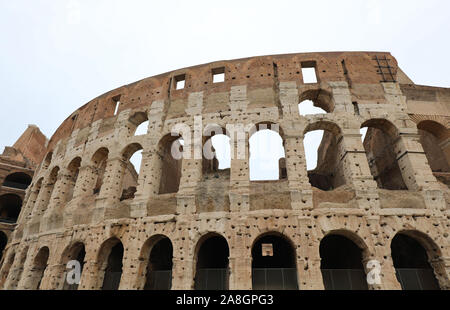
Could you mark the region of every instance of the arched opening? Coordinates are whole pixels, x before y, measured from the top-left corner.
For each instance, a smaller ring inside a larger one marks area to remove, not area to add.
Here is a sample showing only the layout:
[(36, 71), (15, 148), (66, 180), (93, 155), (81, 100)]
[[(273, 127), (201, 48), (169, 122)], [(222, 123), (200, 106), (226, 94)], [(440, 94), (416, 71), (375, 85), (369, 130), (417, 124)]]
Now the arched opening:
[(315, 106), (314, 102), (310, 100), (303, 100), (298, 106), (299, 110), (299, 114), (302, 116), (312, 115), (323, 114), (327, 114), (327, 112), (323, 109), (319, 107)]
[[(301, 107), (299, 104), (299, 111), (300, 115), (308, 115), (312, 114), (311, 111), (315, 114), (332, 113), (334, 110), (334, 103), (332, 97), (330, 93), (324, 90), (318, 89), (309, 90), (301, 93), (300, 97), (300, 101)], [(320, 111), (322, 113), (316, 113)]]
[(134, 143), (125, 148), (125, 150), (123, 153), (123, 159), (126, 164), (124, 174), (123, 172), (122, 187), (122, 194), (120, 199), (121, 201), (125, 200), (134, 199), (137, 190), (140, 170), (141, 166), (142, 158), (142, 151), (143, 149), (141, 145), (137, 143)]
[(403, 290), (440, 290), (439, 284), (435, 276), (434, 271), (429, 261), (429, 257), (425, 248), (414, 238), (402, 233), (398, 233), (393, 239), (391, 245), (391, 250), (392, 258), (396, 272), (397, 279), (401, 285)]
[(173, 265), (172, 261), (173, 257), (173, 247), (171, 242), (169, 238), (165, 237), (159, 237), (157, 241), (152, 239), (147, 242), (153, 244), (150, 250), (148, 258), (148, 264), (146, 268), (146, 276), (145, 274), (146, 281), (144, 286), (144, 290), (170, 290), (172, 283), (172, 269)]
[(146, 113), (142, 112), (138, 112), (129, 118), (129, 130), (130, 136), (134, 135), (135, 136), (145, 135), (148, 133), (149, 121)]
[(226, 239), (222, 236), (215, 234), (210, 234), (203, 237), (199, 242), (197, 246), (196, 257), (196, 270), (194, 288), (197, 290), (228, 290), (229, 284), (229, 248)]
[(68, 202), (72, 200), (77, 179), (79, 174), (79, 170), (81, 165), (81, 159), (82, 158), (78, 157), (74, 159), (73, 159), (69, 165), (68, 167), (68, 171), (69, 175), (67, 177), (68, 184), (67, 185), (66, 201)]
[(50, 166), (53, 155), (53, 152), (49, 152), (46, 156), (43, 162), (42, 169), (48, 169)]
[(24, 190), (26, 190), (31, 183), (32, 181), (32, 177), (25, 173), (19, 172), (20, 173), (15, 173), (8, 175), (5, 179), (3, 183), (3, 186), (13, 188)]
[(31, 281), (31, 289), (34, 290), (38, 290), (41, 288), (41, 284), (44, 274), (45, 271), (48, 265), (49, 251), (48, 247), (44, 247), (39, 250), (39, 251), (34, 260), (33, 265)]
[[(80, 280), (82, 275), (82, 274), (85, 263), (85, 259), (86, 253), (84, 244), (80, 242), (81, 243), (77, 243), (66, 250), (64, 257), (63, 255), (63, 260), (62, 262), (64, 266), (66, 266), (68, 262), (75, 260), (76, 261), (80, 263)], [(78, 290), (79, 286), (80, 283), (76, 283), (70, 284), (67, 280), (67, 275), (64, 279), (64, 283), (63, 290)]]
[(59, 167), (54, 167), (48, 177), (47, 182), (45, 185), (44, 191), (42, 196), (42, 200), (39, 202), (40, 206), (39, 214), (44, 213), (47, 208), (49, 204), (56, 183), (58, 178), (59, 171)]
[(450, 139), (450, 130), (444, 126), (436, 122), (427, 120), (428, 121), (423, 121), (418, 124), (418, 130), (420, 137), (420, 141), (422, 145), (430, 167), (437, 179), (450, 186), (450, 147), (448, 142)]
[(11, 276), (10, 283), (8, 287), (8, 289), (14, 290), (18, 288), (17, 287), (22, 276), (22, 275), (28, 252), (28, 246), (21, 251), (20, 258), (18, 267)]
[(12, 223), (16, 223), (17, 220), (21, 211), (22, 204), (22, 200), (18, 195), (12, 194), (8, 194), (0, 196), (0, 222)]
[(310, 124), (305, 131), (304, 140), (304, 147), (310, 185), (323, 191), (331, 191), (341, 186), (345, 185), (346, 181), (344, 171), (343, 163), (339, 156), (340, 144), (342, 141), (341, 130), (337, 125), (330, 122), (323, 121)]
[(2, 260), (3, 256), (4, 253), (3, 253), (6, 246), (8, 242), (8, 239), (6, 234), (2, 231), (0, 231), (0, 261)]
[(395, 190), (407, 190), (407, 187), (404, 181), (401, 170), (398, 163), (397, 156), (394, 151), (395, 140), (398, 136), (398, 132), (394, 125), (388, 121), (383, 119), (373, 119), (364, 123), (361, 128), (365, 130), (367, 127), (367, 133), (363, 142), (370, 169), (372, 174), (380, 189)]
[(202, 165), (203, 169), (203, 174), (206, 175), (215, 174), (217, 178), (219, 174), (227, 173), (225, 174), (230, 175), (231, 159), (230, 138), (226, 134), (226, 130), (218, 126), (210, 126), (205, 129), (204, 133), (203, 146), (203, 161)]
[(256, 126), (251, 134), (249, 141), (249, 147), (250, 155), (249, 159), (250, 177), (250, 181), (268, 181), (279, 180), (287, 178), (286, 167), (284, 158), (285, 156), (284, 142), (280, 133), (280, 129), (278, 125), (274, 124), (261, 123)]
[(106, 169), (109, 152), (109, 150), (105, 148), (101, 148), (93, 155), (92, 160), (93, 169), (94, 177), (94, 185), (93, 194), (96, 194), (95, 195), (99, 194), (103, 183), (103, 179)]
[(362, 249), (357, 246), (353, 241), (341, 235), (331, 234), (322, 239), (320, 246), (321, 267), (325, 290), (368, 290), (368, 285), (363, 263)]
[(123, 258), (124, 250), (122, 243), (117, 239), (113, 238), (105, 242), (100, 252), (99, 258), (99, 262), (101, 269), (103, 272), (103, 279), (102, 290), (118, 290), (120, 285), (120, 279), (121, 281), (123, 263), (122, 262)]
[(160, 159), (161, 174), (160, 179), (159, 190), (159, 194), (177, 193), (179, 188), (182, 171), (182, 157), (184, 141), (182, 138), (168, 134), (159, 142), (158, 149), (158, 155)]
[(44, 178), (40, 178), (35, 184), (29, 198), (30, 206), (31, 207), (27, 208), (26, 212), (28, 212), (27, 216), (31, 216), (34, 206), (36, 205), (37, 199), (41, 190)]
[(268, 233), (257, 239), (252, 248), (252, 284), (253, 290), (299, 290), (298, 286), (295, 249), (291, 243), (282, 235), (275, 233)]

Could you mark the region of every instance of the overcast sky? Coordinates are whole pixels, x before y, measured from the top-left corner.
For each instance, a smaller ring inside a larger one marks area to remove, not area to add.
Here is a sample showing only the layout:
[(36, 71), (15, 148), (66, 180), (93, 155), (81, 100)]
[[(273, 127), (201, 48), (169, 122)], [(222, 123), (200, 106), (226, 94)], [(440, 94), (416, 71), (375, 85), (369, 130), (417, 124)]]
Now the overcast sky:
[(1, 88), (0, 149), (13, 144), (29, 124), (37, 124), (48, 138), (72, 112), (92, 99), (110, 90), (146, 77), (189, 66), (220, 60), (262, 55), (322, 51), (390, 51), (397, 59), (402, 68), (416, 84), (450, 87), (450, 1), (385, 1), (381, 0), (349, 1), (260, 1), (210, 1), (66, 0), (0, 0), (0, 76)]

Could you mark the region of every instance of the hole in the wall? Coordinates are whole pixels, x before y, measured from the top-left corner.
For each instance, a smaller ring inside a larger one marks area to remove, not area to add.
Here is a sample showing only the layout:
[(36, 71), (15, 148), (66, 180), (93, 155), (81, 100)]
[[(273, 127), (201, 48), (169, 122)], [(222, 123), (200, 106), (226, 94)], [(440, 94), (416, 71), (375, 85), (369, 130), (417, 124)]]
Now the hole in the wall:
[(175, 77), (175, 89), (177, 90), (184, 89), (186, 84), (186, 75), (184, 74)]
[(283, 145), (283, 141), (280, 135), (275, 131), (267, 129), (263, 129), (253, 134), (249, 141), (250, 155), (249, 164), (250, 162), (250, 181), (261, 181), (280, 180), (284, 174), (282, 171), (283, 167), (280, 159), (285, 158), (285, 151)]
[(137, 127), (135, 134), (135, 136), (146, 135), (148, 133), (149, 121), (146, 121), (142, 123)]
[(314, 102), (310, 100), (303, 100), (298, 106), (300, 115), (303, 116), (312, 115), (323, 114), (327, 114), (327, 112), (321, 108), (319, 107), (314, 106)]
[(323, 140), (324, 132), (323, 130), (315, 130), (317, 131), (308, 132), (304, 137), (304, 142), (305, 156), (307, 165), (307, 169), (308, 171), (313, 170), (317, 168), (318, 156), (318, 151), (322, 141)]
[(213, 83), (221, 83), (225, 81), (225, 68), (223, 67), (219, 67), (221, 68), (216, 68), (212, 70), (213, 79)]
[(316, 71), (316, 63), (313, 61), (309, 62), (303, 62), (301, 63), (302, 69), (303, 83), (308, 84), (314, 84), (318, 82)]

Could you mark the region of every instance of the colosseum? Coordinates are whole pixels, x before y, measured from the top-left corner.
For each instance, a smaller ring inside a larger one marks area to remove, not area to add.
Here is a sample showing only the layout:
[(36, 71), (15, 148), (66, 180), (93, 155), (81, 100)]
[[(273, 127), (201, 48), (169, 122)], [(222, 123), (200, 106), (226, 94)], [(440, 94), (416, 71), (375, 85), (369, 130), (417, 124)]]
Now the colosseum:
[[(46, 143), (23, 198), (20, 216), (6, 224), (10, 229), (0, 272), (0, 288), (7, 290), (205, 290), (401, 290), (450, 289), (450, 88), (415, 85), (400, 68), (395, 58), (387, 52), (329, 52), (266, 56), (218, 62), (186, 68), (144, 79), (111, 91), (94, 99), (70, 115)], [(279, 135), (285, 157), (278, 160), (277, 180), (251, 180), (250, 169), (252, 136), (270, 130)], [(204, 155), (215, 135), (228, 137), (231, 154), (229, 169), (219, 168), (217, 157)], [(317, 168), (307, 171), (304, 141), (307, 133), (323, 130), (323, 138), (317, 153)], [(309, 101), (325, 112), (318, 114), (302, 113), (303, 103)], [(137, 170), (130, 159), (139, 151), (143, 157)], [(1, 179), (2, 189), (13, 183)], [(143, 124), (146, 130), (141, 134), (137, 131)], [(183, 156), (173, 156), (176, 149)]]

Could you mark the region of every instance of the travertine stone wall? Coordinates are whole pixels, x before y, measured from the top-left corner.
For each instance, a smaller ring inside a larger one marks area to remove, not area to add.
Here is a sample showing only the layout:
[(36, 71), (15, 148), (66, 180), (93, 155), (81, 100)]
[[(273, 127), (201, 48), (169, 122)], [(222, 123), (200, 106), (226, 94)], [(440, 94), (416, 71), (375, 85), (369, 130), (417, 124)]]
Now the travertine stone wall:
[[(150, 249), (161, 236), (169, 237), (173, 247), (172, 289), (193, 289), (199, 244), (212, 233), (224, 236), (229, 246), (230, 289), (252, 289), (252, 246), (261, 234), (274, 233), (283, 235), (294, 246), (299, 289), (324, 289), (319, 248), (322, 239), (331, 234), (339, 234), (353, 241), (363, 252), (362, 260), (367, 272), (367, 261), (376, 260), (381, 264), (381, 285), (370, 285), (370, 289), (400, 289), (391, 255), (391, 241), (400, 232), (416, 239), (427, 251), (430, 263), (442, 289), (450, 289), (450, 192), (444, 181), (450, 171), (433, 171), (421, 143), (419, 128), (433, 135), (450, 164), (450, 89), (414, 85), (398, 67), (395, 58), (388, 53), (338, 52), (268, 56), (218, 62), (179, 70), (143, 80), (111, 91), (91, 101), (72, 114), (55, 133), (47, 147), (48, 158), (37, 171), (26, 196), (20, 219), (5, 254), (13, 258), (2, 266), (3, 289), (38, 289), (63, 289), (67, 253), (76, 243), (84, 243), (86, 254), (80, 289), (101, 289), (108, 254), (115, 238), (123, 242), (124, 252), (120, 289), (143, 289)], [(270, 182), (251, 182), (249, 166), (249, 140), (254, 132), (249, 128), (258, 124), (278, 125), (286, 154), (287, 179)], [(407, 190), (388, 190), (379, 187), (372, 173), (360, 132), (361, 126), (380, 129), (393, 140), (391, 147)], [(201, 156), (204, 140), (199, 134), (210, 124), (216, 124), (231, 137), (230, 147), (233, 154), (229, 174), (205, 175)], [(338, 187), (328, 192), (310, 186), (306, 165), (304, 142), (305, 133), (324, 129), (327, 133), (319, 152), (320, 164), (334, 169), (333, 178)], [(171, 132), (175, 128), (185, 141), (183, 152), (192, 154), (192, 158), (182, 158), (179, 190), (173, 193), (159, 194), (164, 171), (162, 161), (164, 142), (172, 139)], [(130, 149), (143, 149), (141, 169), (136, 172), (136, 192), (133, 199), (120, 200), (126, 185)], [(300, 116), (298, 104), (304, 100), (311, 100), (328, 114)], [(393, 73), (390, 80), (383, 80), (374, 57), (386, 57)], [(318, 82), (311, 84), (303, 83), (301, 66), (315, 66)], [(95, 155), (102, 147), (108, 152), (104, 174)], [(68, 165), (77, 157), (82, 159), (75, 183)], [(224, 67), (226, 81), (213, 84), (213, 71)], [(145, 120), (149, 121), (147, 135), (134, 136), (135, 128)], [(175, 86), (176, 77), (185, 75), (185, 88), (177, 90)], [(334, 163), (326, 162), (329, 150), (335, 153)], [(103, 182), (99, 192), (93, 192), (98, 178)], [(48, 249), (48, 258), (43, 269), (39, 264)], [(120, 102), (118, 114), (113, 115), (118, 97)]]

